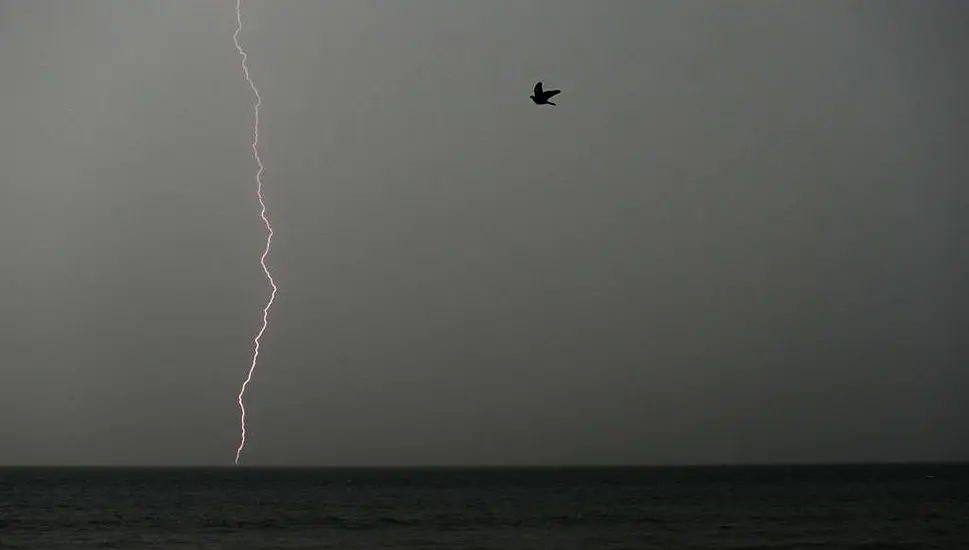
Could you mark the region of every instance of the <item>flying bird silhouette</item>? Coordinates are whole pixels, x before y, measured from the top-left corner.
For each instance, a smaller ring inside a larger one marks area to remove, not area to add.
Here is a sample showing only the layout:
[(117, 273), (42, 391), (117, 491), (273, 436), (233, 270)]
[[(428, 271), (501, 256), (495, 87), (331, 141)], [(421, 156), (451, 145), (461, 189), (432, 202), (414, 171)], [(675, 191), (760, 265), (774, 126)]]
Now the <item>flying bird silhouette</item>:
[(550, 98), (560, 93), (560, 90), (552, 90), (544, 91), (542, 82), (540, 81), (536, 83), (534, 90), (534, 94), (530, 97), (535, 104), (540, 105), (546, 104), (555, 106), (556, 103), (549, 101)]

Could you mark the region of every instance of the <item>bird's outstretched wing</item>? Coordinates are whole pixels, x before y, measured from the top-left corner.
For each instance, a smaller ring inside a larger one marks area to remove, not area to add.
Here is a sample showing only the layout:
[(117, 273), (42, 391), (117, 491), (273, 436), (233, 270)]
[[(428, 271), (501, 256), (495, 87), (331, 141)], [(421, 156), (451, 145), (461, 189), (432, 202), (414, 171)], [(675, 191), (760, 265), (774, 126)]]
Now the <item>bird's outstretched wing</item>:
[(538, 81), (535, 85), (534, 90), (534, 94), (537, 96), (541, 96), (543, 92), (543, 86), (541, 81)]
[(545, 91), (543, 94), (546, 99), (550, 99), (552, 97), (562, 92), (560, 91), (562, 90), (548, 90), (550, 91)]

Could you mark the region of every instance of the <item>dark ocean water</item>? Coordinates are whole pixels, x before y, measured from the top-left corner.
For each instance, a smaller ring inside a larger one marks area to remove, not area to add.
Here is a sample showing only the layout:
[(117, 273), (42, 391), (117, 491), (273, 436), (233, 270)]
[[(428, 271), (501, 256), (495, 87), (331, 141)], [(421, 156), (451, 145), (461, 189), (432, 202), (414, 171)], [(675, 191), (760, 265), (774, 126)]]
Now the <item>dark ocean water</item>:
[(416, 549), (785, 549), (906, 549), (969, 548), (969, 465), (527, 469), (134, 469), (0, 468), (0, 548), (59, 549), (63, 548)]

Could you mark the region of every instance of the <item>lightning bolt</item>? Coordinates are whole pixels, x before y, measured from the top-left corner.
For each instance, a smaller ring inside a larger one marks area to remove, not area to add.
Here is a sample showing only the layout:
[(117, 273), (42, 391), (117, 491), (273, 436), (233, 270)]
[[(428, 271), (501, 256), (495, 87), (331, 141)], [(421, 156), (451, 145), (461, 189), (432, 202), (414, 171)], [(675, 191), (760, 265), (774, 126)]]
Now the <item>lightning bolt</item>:
[(261, 97), (255, 85), (250, 77), (247, 61), (247, 54), (240, 44), (238, 37), (242, 29), (241, 0), (236, 0), (236, 7), (237, 27), (233, 35), (235, 47), (242, 60), (242, 67), (245, 78), (256, 99), (253, 105), (254, 117), (252, 147), (252, 152), (258, 168), (255, 177), (257, 185), (257, 195), (260, 208), (260, 216), (267, 229), (267, 236), (264, 250), (260, 258), (260, 264), (271, 288), (271, 294), (263, 310), (261, 326), (253, 341), (254, 347), (250, 366), (237, 398), (240, 414), (241, 438), (235, 457), (235, 464), (238, 465), (241, 453), (246, 443), (246, 410), (244, 402), (244, 398), (247, 387), (251, 380), (256, 367), (259, 355), (261, 339), (268, 326), (269, 311), (275, 299), (277, 292), (277, 287), (265, 262), (269, 253), (274, 232), (267, 215), (267, 209), (264, 201), (262, 175), (264, 167), (258, 152), (259, 126), (259, 108), (262, 102)]

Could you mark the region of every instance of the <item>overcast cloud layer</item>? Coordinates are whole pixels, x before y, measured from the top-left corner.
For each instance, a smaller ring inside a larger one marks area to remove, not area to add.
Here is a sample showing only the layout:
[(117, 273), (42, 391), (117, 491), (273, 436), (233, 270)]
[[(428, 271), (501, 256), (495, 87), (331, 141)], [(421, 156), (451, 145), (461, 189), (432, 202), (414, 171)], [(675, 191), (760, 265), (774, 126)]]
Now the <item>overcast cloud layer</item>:
[[(247, 464), (544, 464), (914, 460), (969, 459), (969, 291), (969, 155), (966, 7), (965, 2), (837, 1), (764, 2), (517, 0), (479, 2), (342, 0), (325, 2), (243, 1), (243, 42), (263, 101), (261, 134), (267, 201), (277, 234), (270, 260), (280, 291), (250, 392)], [(236, 399), (268, 288), (257, 263), (265, 235), (257, 212), (251, 142), (251, 99), (233, 43), (234, 1), (87, 0), (0, 3), (0, 464), (230, 464), (239, 438)], [(537, 108), (527, 98), (536, 79), (563, 90), (556, 107)]]

